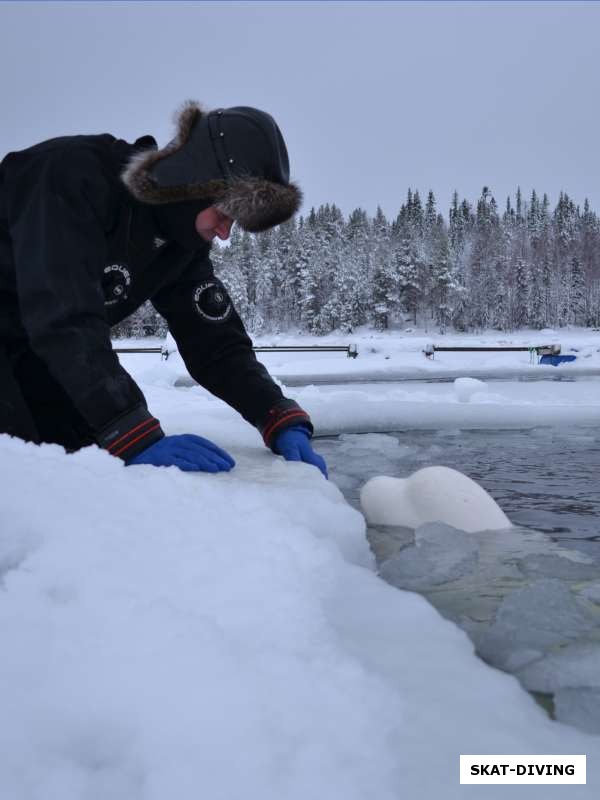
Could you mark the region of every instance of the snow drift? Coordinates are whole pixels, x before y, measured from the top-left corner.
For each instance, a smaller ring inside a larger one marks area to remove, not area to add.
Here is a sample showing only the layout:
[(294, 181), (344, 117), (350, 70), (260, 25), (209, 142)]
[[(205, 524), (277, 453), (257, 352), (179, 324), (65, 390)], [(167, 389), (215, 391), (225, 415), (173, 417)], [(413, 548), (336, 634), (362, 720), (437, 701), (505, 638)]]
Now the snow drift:
[[(464, 633), (442, 619), (421, 597), (389, 587), (374, 575), (362, 518), (314, 468), (267, 457), (260, 448), (232, 452), (239, 464), (234, 473), (216, 476), (184, 474), (175, 469), (129, 468), (94, 447), (69, 456), (56, 446), (36, 447), (0, 436), (0, 460), (3, 500), (0, 511), (0, 625), (2, 648), (0, 663), (0, 796), (17, 800), (190, 800), (201, 795), (216, 800), (238, 797), (396, 800), (400, 797), (463, 797), (457, 778), (459, 753), (588, 753), (588, 796), (598, 790), (591, 756), (600, 754), (600, 740), (551, 722), (513, 679), (478, 662)], [(532, 788), (527, 786), (522, 796), (541, 797)]]

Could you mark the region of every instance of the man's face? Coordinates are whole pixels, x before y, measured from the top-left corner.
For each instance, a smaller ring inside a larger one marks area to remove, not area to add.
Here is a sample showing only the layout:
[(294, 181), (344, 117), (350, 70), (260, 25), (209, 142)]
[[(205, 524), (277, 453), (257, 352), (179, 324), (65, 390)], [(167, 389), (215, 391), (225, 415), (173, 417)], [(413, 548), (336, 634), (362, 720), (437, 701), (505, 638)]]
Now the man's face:
[(211, 206), (198, 214), (195, 221), (195, 227), (198, 234), (205, 240), (211, 242), (216, 235), (220, 240), (225, 240), (229, 238), (230, 233), (233, 221), (230, 217)]

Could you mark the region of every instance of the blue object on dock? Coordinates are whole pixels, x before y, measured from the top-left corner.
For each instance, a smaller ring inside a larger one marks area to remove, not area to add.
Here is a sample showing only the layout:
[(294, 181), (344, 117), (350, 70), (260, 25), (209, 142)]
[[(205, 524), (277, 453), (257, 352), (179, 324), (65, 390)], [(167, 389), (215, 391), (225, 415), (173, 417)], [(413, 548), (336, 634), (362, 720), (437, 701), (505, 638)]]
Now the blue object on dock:
[(555, 366), (565, 363), (571, 362), (576, 360), (576, 355), (542, 355), (539, 362), (541, 364), (549, 364)]

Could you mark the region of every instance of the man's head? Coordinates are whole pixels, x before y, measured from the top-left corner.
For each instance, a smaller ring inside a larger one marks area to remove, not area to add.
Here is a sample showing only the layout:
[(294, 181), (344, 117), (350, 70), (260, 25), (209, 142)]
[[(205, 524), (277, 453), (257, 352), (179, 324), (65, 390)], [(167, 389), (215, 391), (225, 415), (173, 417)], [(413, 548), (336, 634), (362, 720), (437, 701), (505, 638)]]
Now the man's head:
[(157, 204), (196, 202), (198, 215), (211, 208), (238, 222), (243, 229), (253, 232), (264, 230), (287, 220), (297, 211), (301, 202), (301, 193), (298, 187), (289, 181), (289, 164), (286, 146), (278, 126), (268, 113), (249, 107), (237, 107), (204, 113), (196, 103), (188, 103), (178, 115), (176, 136), (164, 149), (145, 151), (133, 157), (122, 176), (127, 187), (142, 202)]
[(215, 236), (222, 240), (228, 240), (234, 220), (213, 206), (211, 206), (198, 213), (195, 219), (195, 229), (198, 235), (206, 241), (212, 241)]

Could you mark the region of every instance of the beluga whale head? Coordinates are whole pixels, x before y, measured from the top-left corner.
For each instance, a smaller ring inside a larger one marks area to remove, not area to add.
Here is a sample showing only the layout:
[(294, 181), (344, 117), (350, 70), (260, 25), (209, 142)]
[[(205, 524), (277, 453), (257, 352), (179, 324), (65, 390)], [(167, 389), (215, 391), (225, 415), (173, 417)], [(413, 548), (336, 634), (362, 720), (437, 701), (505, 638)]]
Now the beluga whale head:
[(415, 472), (407, 478), (380, 476), (370, 479), (362, 488), (360, 494), (361, 505), (367, 522), (374, 525), (392, 525), (416, 528), (428, 522), (439, 521), (465, 531), (497, 530), (511, 527), (510, 521), (496, 502), (479, 484), (459, 471), (443, 466), (430, 466)]

